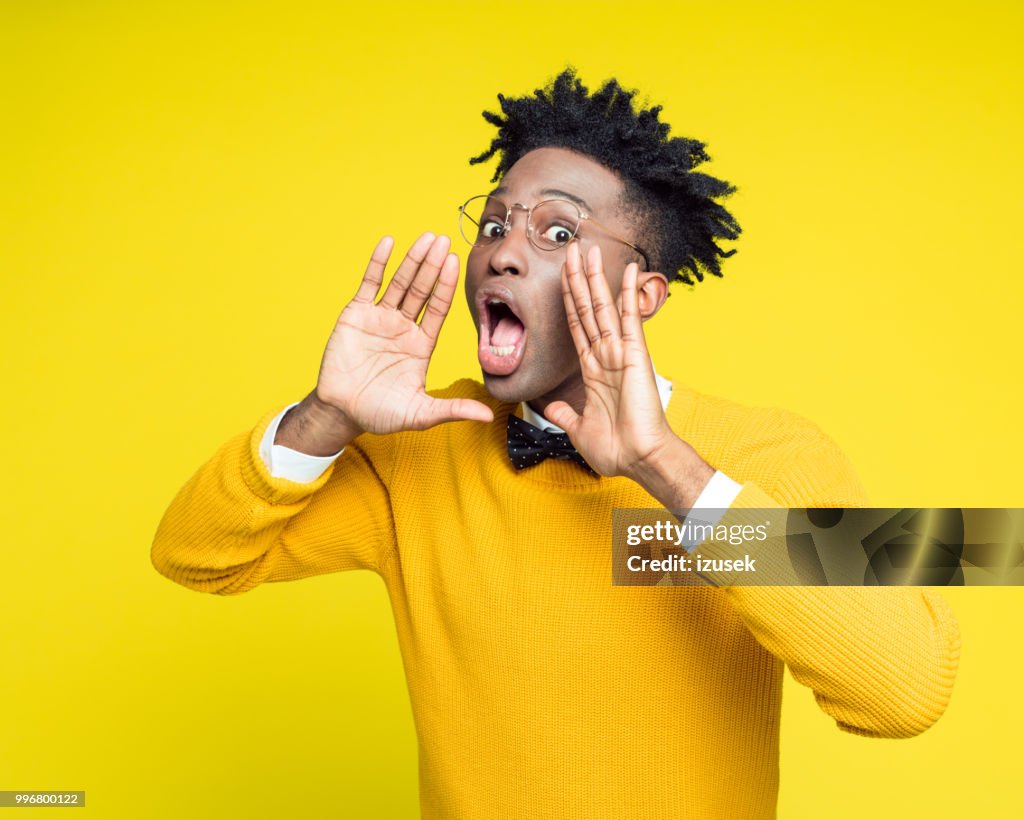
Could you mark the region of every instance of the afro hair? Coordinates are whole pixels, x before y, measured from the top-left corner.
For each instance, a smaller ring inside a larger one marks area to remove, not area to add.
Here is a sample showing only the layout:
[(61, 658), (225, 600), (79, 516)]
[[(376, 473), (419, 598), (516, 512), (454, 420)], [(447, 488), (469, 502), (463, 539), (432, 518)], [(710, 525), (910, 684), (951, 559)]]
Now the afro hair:
[(624, 202), (646, 232), (645, 247), (650, 247), (652, 269), (662, 272), (671, 280), (692, 285), (707, 273), (722, 277), (720, 259), (731, 256), (736, 250), (723, 251), (715, 240), (736, 240), (741, 230), (734, 216), (715, 200), (733, 194), (735, 186), (693, 169), (710, 159), (703, 142), (669, 135), (670, 125), (659, 121), (660, 106), (636, 108), (633, 101), (636, 91), (627, 91), (613, 78), (591, 95), (569, 66), (545, 87), (526, 97), (510, 98), (498, 93), (501, 114), (484, 110), (483, 117), (499, 129), (487, 151), (469, 160), (470, 164), (484, 163), (498, 154), (498, 166), (491, 181), (498, 181), (525, 154), (540, 147), (561, 147), (586, 155), (616, 173), (624, 182)]

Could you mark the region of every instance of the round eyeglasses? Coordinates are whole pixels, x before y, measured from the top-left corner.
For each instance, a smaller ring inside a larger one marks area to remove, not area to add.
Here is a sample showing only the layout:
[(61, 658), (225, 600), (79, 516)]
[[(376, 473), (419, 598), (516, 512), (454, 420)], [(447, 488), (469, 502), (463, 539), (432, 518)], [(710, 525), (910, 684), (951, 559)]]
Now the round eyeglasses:
[(464, 239), (472, 246), (486, 246), (499, 240), (510, 232), (513, 208), (527, 211), (527, 236), (532, 245), (542, 251), (554, 251), (563, 247), (576, 236), (581, 224), (587, 221), (604, 231), (611, 237), (633, 249), (643, 258), (645, 271), (649, 269), (649, 257), (640, 247), (617, 235), (586, 214), (573, 202), (563, 199), (551, 199), (540, 202), (531, 207), (516, 203), (510, 206), (498, 198), (488, 195), (476, 195), (459, 207), (459, 228)]

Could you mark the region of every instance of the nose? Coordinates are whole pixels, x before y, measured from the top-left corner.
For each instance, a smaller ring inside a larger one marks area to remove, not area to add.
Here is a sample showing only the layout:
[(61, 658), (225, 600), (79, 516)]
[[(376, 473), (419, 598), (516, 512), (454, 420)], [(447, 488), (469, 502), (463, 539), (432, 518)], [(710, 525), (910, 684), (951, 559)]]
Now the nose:
[(497, 275), (522, 275), (527, 272), (530, 243), (527, 233), (527, 214), (522, 206), (514, 205), (512, 209), (509, 228), (505, 235), (495, 241), (490, 254), (489, 265), (491, 273)]

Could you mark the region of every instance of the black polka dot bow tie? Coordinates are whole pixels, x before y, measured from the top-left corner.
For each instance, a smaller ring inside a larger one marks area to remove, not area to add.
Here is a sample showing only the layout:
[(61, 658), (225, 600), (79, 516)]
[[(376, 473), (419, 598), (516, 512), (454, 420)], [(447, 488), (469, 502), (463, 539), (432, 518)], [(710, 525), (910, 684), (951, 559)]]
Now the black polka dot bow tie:
[(513, 466), (518, 470), (533, 466), (548, 458), (554, 458), (574, 461), (593, 475), (597, 475), (571, 443), (567, 434), (547, 432), (536, 427), (514, 415), (510, 415), (508, 419), (507, 433), (508, 441), (508, 453)]

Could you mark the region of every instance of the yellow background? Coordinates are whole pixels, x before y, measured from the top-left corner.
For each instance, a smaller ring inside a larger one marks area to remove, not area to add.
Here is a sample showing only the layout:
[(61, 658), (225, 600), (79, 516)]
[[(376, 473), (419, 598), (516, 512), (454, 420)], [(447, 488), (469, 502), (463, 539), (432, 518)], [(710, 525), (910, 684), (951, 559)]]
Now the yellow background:
[[(0, 13), (0, 268), (2, 279), (4, 541), (0, 593), (0, 789), (86, 789), (88, 814), (103, 817), (414, 817), (416, 810), (416, 741), (387, 596), (377, 576), (354, 572), (259, 589), (238, 599), (203, 596), (173, 585), (150, 568), (148, 549), (159, 518), (179, 486), (224, 440), (312, 388), (323, 345), (378, 236), (393, 232), (403, 250), (421, 230), (456, 231), (456, 205), (487, 187), (492, 168), (468, 167), (494, 133), (479, 115), (501, 93), (526, 94), (572, 61), (591, 87), (612, 75), (661, 103), (675, 133), (704, 139), (715, 161), (705, 169), (741, 186), (731, 205), (745, 230), (725, 277), (678, 293), (648, 329), (658, 370), (701, 390), (752, 403), (784, 406), (816, 420), (849, 453), (877, 506), (1022, 506), (1019, 349), (1022, 165), (1020, 161), (1021, 3), (610, 3), (566, 2), (360, 4), (5, 2)], [(912, 741), (872, 741), (842, 734), (789, 677), (783, 712), (781, 818), (1017, 817), (1024, 803), (1019, 779), (1022, 589), (951, 590), (963, 633), (962, 664), (952, 705), (937, 726)], [(461, 301), (448, 320), (430, 376), (431, 387), (477, 373), (473, 326)]]

